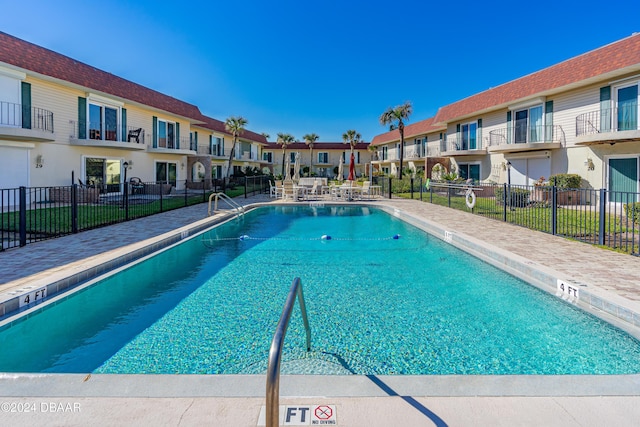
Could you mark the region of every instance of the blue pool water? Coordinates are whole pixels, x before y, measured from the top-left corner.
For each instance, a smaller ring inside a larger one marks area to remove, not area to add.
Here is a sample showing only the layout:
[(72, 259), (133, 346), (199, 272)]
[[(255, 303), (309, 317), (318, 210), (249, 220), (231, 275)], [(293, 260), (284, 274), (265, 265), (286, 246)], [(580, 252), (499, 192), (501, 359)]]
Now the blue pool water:
[(612, 326), (469, 255), (381, 211), (362, 207), (278, 207), (259, 208), (108, 278), (1, 330), (0, 372), (56, 372), (220, 374), (264, 373), (270, 343), (293, 277), (301, 276), (312, 333), (312, 352), (305, 351), (305, 334), (297, 305), (293, 313), (284, 347), (283, 366), (284, 373), (375, 374), (619, 374), (640, 372), (640, 342)]

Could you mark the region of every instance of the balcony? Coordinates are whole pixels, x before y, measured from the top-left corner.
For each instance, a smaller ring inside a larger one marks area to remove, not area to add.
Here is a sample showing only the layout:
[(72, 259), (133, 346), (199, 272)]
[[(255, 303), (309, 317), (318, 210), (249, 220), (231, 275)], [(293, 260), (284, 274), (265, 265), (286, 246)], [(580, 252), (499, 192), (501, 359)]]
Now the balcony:
[(440, 156), (451, 157), (474, 156), (479, 156), (488, 154), (486, 148), (482, 147), (482, 144), (480, 140), (475, 140), (459, 139), (455, 137), (447, 137), (446, 141), (442, 143)]
[(145, 150), (148, 142), (148, 136), (143, 128), (134, 126), (128, 126), (124, 128), (117, 126), (100, 126), (100, 124), (89, 123), (88, 130), (85, 123), (74, 121), (69, 121), (71, 129), (69, 137), (72, 145), (95, 147), (112, 148), (126, 150)]
[(413, 145), (409, 146), (405, 147), (404, 155), (404, 159), (413, 160), (421, 159), (424, 158), (423, 149), (421, 145)]
[(190, 137), (177, 137), (173, 135), (169, 135), (165, 136), (158, 136), (155, 142), (148, 147), (148, 152), (186, 155), (193, 155), (196, 147), (192, 147)]
[(24, 106), (20, 104), (5, 102), (0, 101), (0, 138), (8, 138), (13, 140), (32, 141), (55, 141), (54, 130), (53, 113), (40, 108)]
[(622, 108), (618, 107), (597, 110), (582, 114), (576, 117), (576, 145), (612, 144), (621, 142), (640, 141), (640, 131), (637, 106), (627, 106)]
[(560, 125), (528, 126), (519, 126), (516, 124), (513, 128), (509, 127), (493, 130), (489, 132), (489, 146), (488, 151), (492, 153), (509, 153), (556, 149), (564, 147), (566, 143), (564, 131)]

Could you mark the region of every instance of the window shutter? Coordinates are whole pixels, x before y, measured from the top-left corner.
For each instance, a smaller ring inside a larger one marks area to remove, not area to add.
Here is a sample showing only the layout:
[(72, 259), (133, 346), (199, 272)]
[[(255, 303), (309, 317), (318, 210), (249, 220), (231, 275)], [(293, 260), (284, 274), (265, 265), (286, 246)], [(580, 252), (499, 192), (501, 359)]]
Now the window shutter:
[(476, 145), (478, 149), (482, 149), (482, 120), (480, 117), (477, 121), (477, 130), (476, 141), (477, 141)]
[(545, 104), (545, 142), (553, 142), (553, 101), (547, 101)]
[(31, 129), (31, 83), (21, 82), (22, 121), (22, 128), (27, 129)]
[(128, 140), (127, 119), (127, 111), (124, 107), (121, 110), (121, 122), (122, 130), (121, 135), (122, 133), (122, 138), (121, 140), (125, 142), (129, 142)]
[(195, 146), (194, 150), (197, 150), (198, 142), (198, 133), (196, 130), (194, 133), (195, 137), (194, 135), (195, 141)]
[(222, 137), (221, 140), (221, 148), (220, 155), (223, 156), (224, 156), (225, 150), (225, 146), (224, 148), (225, 142), (224, 137)]
[(510, 144), (512, 140), (512, 123), (511, 125), (512, 117), (512, 113), (513, 112), (509, 111), (507, 113), (507, 136), (506, 134), (507, 139), (507, 143)]
[(176, 133), (175, 138), (175, 142), (174, 147), (175, 147), (179, 149), (183, 149), (185, 148), (181, 146), (180, 137), (180, 123), (176, 122), (176, 126), (175, 131)]
[(213, 155), (214, 154), (213, 149), (213, 136), (211, 135), (209, 135), (209, 154)]
[(158, 118), (155, 116), (153, 116), (152, 121), (152, 126), (153, 144), (153, 148), (157, 148), (158, 142)]
[(608, 86), (600, 88), (600, 132), (606, 132), (611, 130), (611, 120), (612, 116), (611, 111), (611, 86)]
[(87, 124), (86, 120), (87, 112), (86, 102), (86, 98), (82, 97), (78, 97), (78, 139), (86, 139), (86, 134)]

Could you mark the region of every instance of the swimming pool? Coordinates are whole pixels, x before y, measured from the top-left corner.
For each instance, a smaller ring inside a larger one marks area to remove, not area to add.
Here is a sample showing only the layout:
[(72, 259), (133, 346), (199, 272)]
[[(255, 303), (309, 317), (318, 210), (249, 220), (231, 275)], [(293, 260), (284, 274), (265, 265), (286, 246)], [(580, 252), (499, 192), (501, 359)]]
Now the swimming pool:
[(187, 373), (264, 373), (270, 341), (290, 284), (294, 276), (302, 277), (312, 331), (312, 353), (304, 351), (304, 333), (297, 308), (294, 312), (284, 349), (283, 373), (386, 374), (604, 374), (638, 373), (639, 342), (604, 322), (462, 252), (377, 209), (350, 206), (321, 208), (273, 207), (250, 211), (244, 218), (227, 223), (130, 268), (2, 330), (2, 341), (13, 351), (0, 354), (0, 372)]

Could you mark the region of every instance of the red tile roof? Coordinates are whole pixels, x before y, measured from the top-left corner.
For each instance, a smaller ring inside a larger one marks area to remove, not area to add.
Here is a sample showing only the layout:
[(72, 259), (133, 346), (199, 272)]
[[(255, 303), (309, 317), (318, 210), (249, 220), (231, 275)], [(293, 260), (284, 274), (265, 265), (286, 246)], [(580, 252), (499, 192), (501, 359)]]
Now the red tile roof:
[[(231, 135), (226, 129), (225, 122), (203, 115), (200, 119), (203, 123), (195, 125), (196, 126), (201, 127), (229, 135)], [(240, 135), (240, 139), (243, 139), (258, 142), (265, 144), (267, 143), (266, 138), (261, 134), (256, 133), (252, 131), (246, 130)]]
[[(413, 137), (421, 135), (425, 135), (432, 132), (445, 129), (445, 126), (435, 126), (432, 117), (418, 122), (405, 125), (404, 136), (406, 140)], [(374, 137), (371, 143), (373, 145), (379, 145), (395, 141), (400, 141), (400, 137), (399, 130), (396, 129)]]
[(187, 103), (106, 72), (63, 55), (14, 37), (0, 31), (0, 61), (24, 69), (43, 75), (79, 85), (91, 89), (132, 101), (164, 111), (196, 120), (202, 116), (197, 106)]
[(485, 110), (539, 94), (562, 88), (566, 86), (611, 73), (630, 67), (640, 70), (640, 32), (631, 36), (536, 72), (440, 108), (435, 117), (435, 123), (449, 123), (453, 121)]
[[(314, 151), (317, 150), (349, 150), (349, 144), (341, 142), (315, 142), (313, 147)], [(298, 142), (287, 145), (287, 150), (310, 150), (309, 146), (302, 142)], [(264, 148), (266, 149), (281, 150), (282, 146), (274, 142), (269, 142)], [(370, 144), (366, 142), (361, 142), (356, 145), (355, 149), (360, 150), (366, 150)]]

